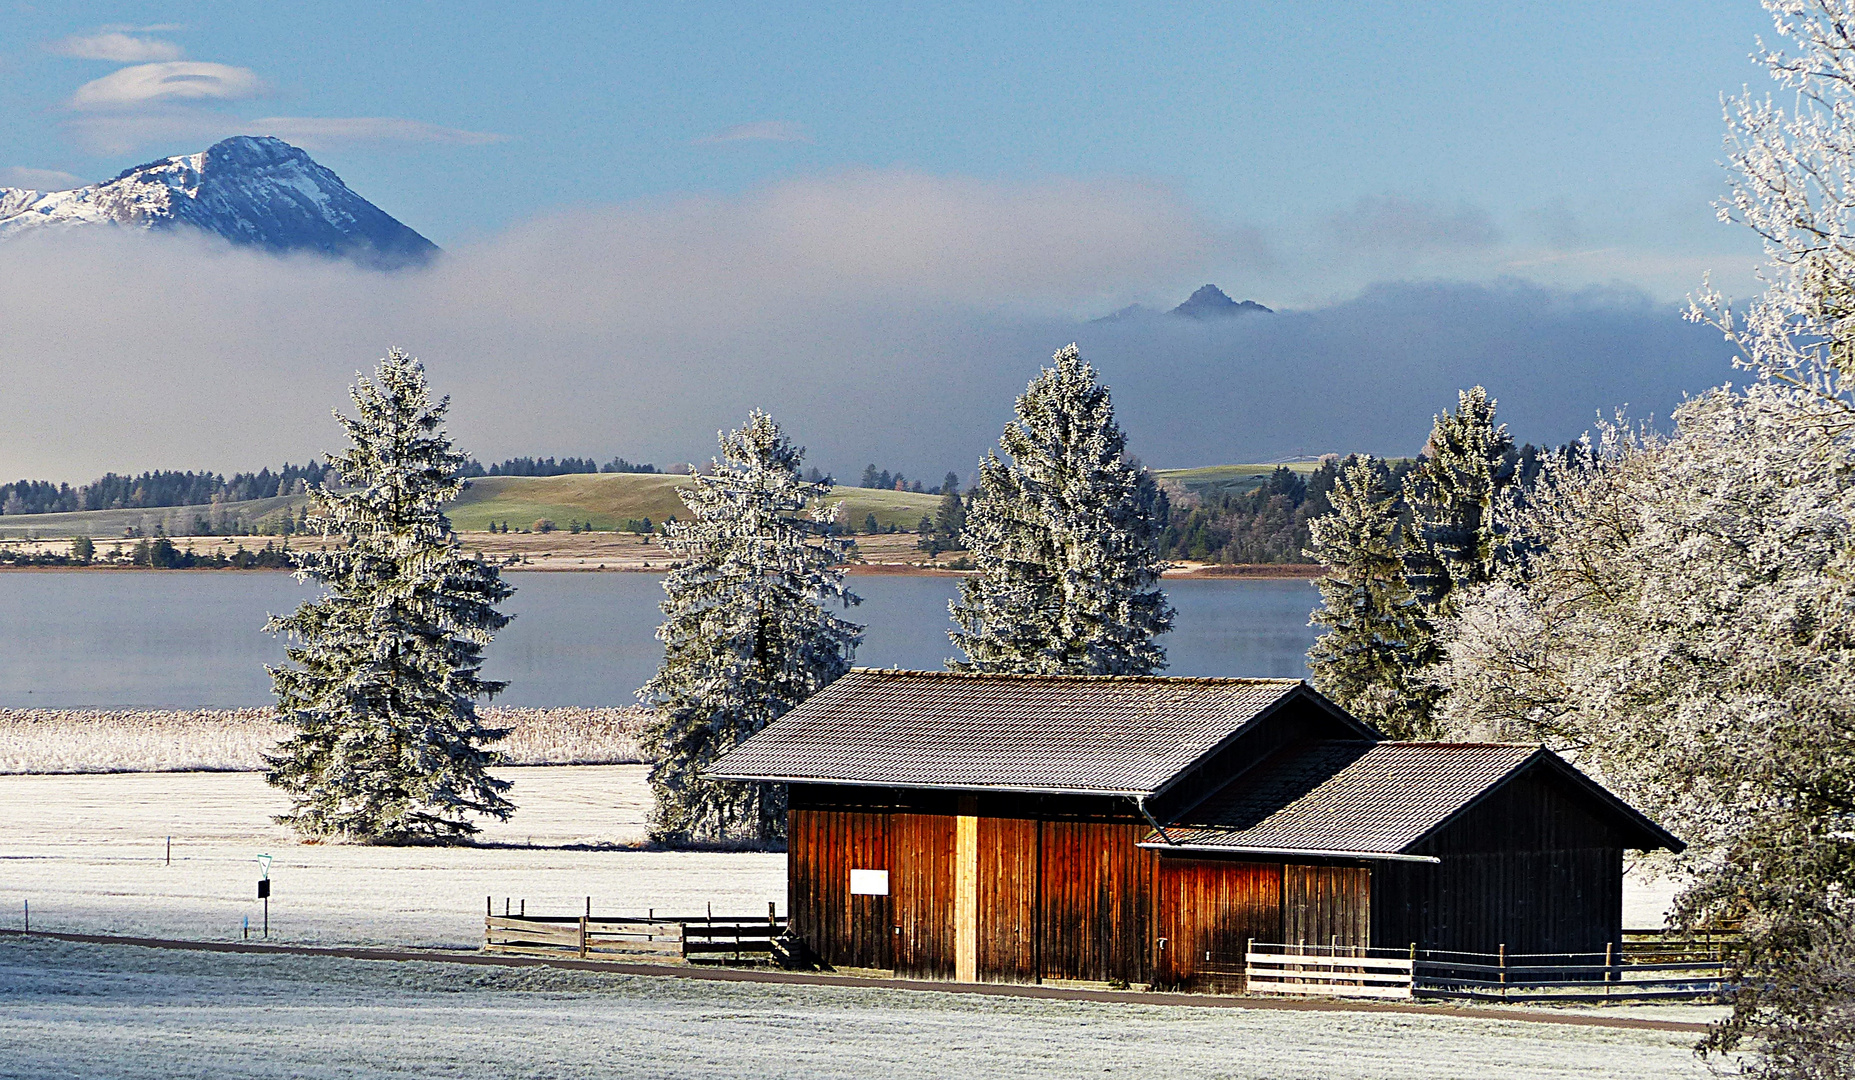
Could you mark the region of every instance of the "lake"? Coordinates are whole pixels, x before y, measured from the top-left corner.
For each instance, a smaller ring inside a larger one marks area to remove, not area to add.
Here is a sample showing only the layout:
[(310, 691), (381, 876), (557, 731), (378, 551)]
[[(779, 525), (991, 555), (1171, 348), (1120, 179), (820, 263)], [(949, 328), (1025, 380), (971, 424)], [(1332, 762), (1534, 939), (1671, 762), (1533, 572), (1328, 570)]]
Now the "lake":
[[(283, 572), (0, 572), (0, 707), (89, 708), (191, 708), (268, 704), (271, 695), (264, 665), (282, 661), (282, 642), (258, 631), (269, 613), (286, 613), (314, 591)], [(518, 591), (503, 609), (516, 617), (489, 648), (486, 675), (512, 683), (498, 703), (533, 706), (630, 704), (662, 656), (652, 633), (660, 621), (661, 577), (642, 573), (516, 573), (506, 575)], [(1174, 675), (1302, 677), (1313, 631), (1306, 622), (1318, 595), (1307, 580), (1167, 580), (1167, 592), (1178, 613), (1174, 631), (1163, 637)], [(874, 576), (851, 578), (852, 588), (865, 599), (848, 617), (868, 627), (856, 663), (867, 666), (938, 669), (950, 654), (947, 607), (958, 585), (952, 577)]]

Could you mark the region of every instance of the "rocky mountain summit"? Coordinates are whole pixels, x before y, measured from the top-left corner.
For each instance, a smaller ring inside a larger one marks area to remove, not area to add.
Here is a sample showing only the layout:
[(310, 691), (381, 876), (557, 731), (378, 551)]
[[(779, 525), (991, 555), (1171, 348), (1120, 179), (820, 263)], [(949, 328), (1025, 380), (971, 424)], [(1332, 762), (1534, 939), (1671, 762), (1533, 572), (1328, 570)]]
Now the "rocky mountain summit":
[(1092, 321), (1099, 323), (1117, 322), (1167, 316), (1207, 321), (1258, 313), (1274, 313), (1272, 309), (1252, 300), (1234, 301), (1214, 284), (1206, 284), (1198, 289), (1186, 300), (1174, 308), (1163, 312), (1142, 304), (1133, 304)]
[(238, 244), (282, 253), (308, 251), (349, 259), (373, 268), (392, 269), (426, 263), (440, 251), (434, 244), (351, 190), (334, 172), (315, 162), (305, 151), (275, 138), (240, 136), (224, 140), (199, 153), (165, 158), (126, 170), (107, 182), (55, 193), (0, 187), (0, 239), (38, 231), (110, 225), (148, 230), (196, 227)]
[(1233, 300), (1214, 284), (1205, 284), (1167, 314), (1201, 320), (1225, 318), (1255, 313), (1273, 313), (1271, 309), (1252, 300), (1238, 302)]

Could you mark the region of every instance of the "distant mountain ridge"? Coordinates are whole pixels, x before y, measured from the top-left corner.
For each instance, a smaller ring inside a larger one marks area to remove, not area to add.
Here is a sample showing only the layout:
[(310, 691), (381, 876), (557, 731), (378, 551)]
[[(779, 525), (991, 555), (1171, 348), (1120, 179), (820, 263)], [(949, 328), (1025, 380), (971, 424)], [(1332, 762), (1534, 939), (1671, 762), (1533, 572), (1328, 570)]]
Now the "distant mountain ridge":
[(348, 188), (341, 178), (298, 148), (272, 137), (237, 136), (219, 142), (200, 153), (165, 158), (129, 169), (108, 182), (55, 193), (0, 187), (0, 239), (38, 231), (111, 225), (149, 230), (193, 227), (218, 235), (233, 243), (278, 252), (312, 251), (384, 270), (424, 264), (440, 252), (436, 245)]
[(1102, 323), (1157, 317), (1161, 315), (1205, 321), (1262, 313), (1274, 313), (1272, 309), (1252, 300), (1234, 301), (1214, 284), (1206, 284), (1198, 289), (1186, 300), (1170, 310), (1163, 312), (1137, 303), (1091, 321)]

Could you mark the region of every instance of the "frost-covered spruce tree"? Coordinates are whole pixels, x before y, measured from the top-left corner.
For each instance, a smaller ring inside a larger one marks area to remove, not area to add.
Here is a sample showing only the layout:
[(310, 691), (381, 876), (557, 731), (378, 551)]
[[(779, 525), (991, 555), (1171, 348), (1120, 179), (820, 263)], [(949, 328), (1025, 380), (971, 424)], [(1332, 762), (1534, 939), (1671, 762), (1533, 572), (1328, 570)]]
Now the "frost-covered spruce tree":
[(1150, 474), (1125, 454), (1125, 435), (1115, 420), (1109, 392), (1072, 344), (1061, 351), (1016, 401), (1016, 421), (1006, 427), (999, 444), (1008, 461), (993, 453), (980, 462), (977, 491), (967, 512), (961, 537), (978, 572), (962, 581), (951, 611), (955, 625), (949, 636), (966, 656), (949, 664), (960, 671), (1059, 674), (1146, 674), (1165, 667), (1164, 649), (1155, 639), (1170, 628), (1173, 614), (1160, 587), (1158, 489)]
[(1406, 578), (1400, 530), (1400, 502), (1397, 492), (1388, 488), (1385, 464), (1369, 457), (1353, 457), (1342, 464), (1329, 497), (1331, 512), (1310, 522), (1312, 546), (1305, 554), (1327, 568), (1317, 585), (1322, 600), (1310, 622), (1324, 630), (1308, 654), (1313, 686), (1356, 716), (1394, 738), (1430, 738), (1438, 732), (1431, 718), (1438, 692), (1417, 672), (1435, 659), (1435, 631)]
[(1495, 501), (1512, 482), (1514, 447), (1504, 425), (1494, 424), (1496, 403), (1480, 385), (1460, 392), (1458, 410), (1437, 416), (1422, 461), (1406, 478), (1404, 495), (1412, 517), (1405, 557), (1408, 578), (1426, 608), (1443, 617), (1454, 613), (1457, 601), (1456, 591), (1491, 579), (1499, 552), (1493, 510)]
[(848, 671), (863, 628), (834, 615), (826, 606), (861, 602), (845, 587), (842, 570), (851, 542), (832, 535), (833, 508), (806, 509), (832, 486), (801, 479), (802, 448), (794, 447), (770, 416), (756, 409), (742, 429), (720, 435), (721, 456), (713, 470), (678, 492), (693, 520), (667, 523), (661, 543), (680, 561), (665, 579), (664, 622), (656, 633), (666, 649), (662, 666), (638, 696), (654, 712), (645, 739), (654, 761), (649, 777), (655, 798), (651, 834), (661, 843), (683, 843), (738, 839), (771, 842), (785, 837), (785, 792), (783, 786), (708, 780), (700, 774), (710, 763)]
[(454, 449), (442, 425), (449, 399), (432, 402), (421, 363), (394, 349), (370, 378), (360, 377), (352, 390), (356, 416), (338, 418), (352, 445), (328, 460), (342, 487), (313, 486), (308, 527), (338, 542), (327, 550), (294, 551), (299, 578), (319, 582), (328, 593), (267, 624), (266, 630), (293, 638), (285, 665), (270, 669), (280, 718), (294, 732), (268, 755), (267, 782), (290, 793), (291, 810), (276, 819), (306, 837), (390, 843), (458, 841), (477, 831), (471, 814), (506, 820), (515, 809), (505, 796), (510, 784), (487, 774), (498, 756), (487, 747), (507, 733), (481, 724), (475, 702), (499, 692), (504, 684), (479, 677), (483, 648), (508, 620), (495, 606), (514, 592), (491, 565), (463, 553), (441, 508), (463, 489), (464, 455)]

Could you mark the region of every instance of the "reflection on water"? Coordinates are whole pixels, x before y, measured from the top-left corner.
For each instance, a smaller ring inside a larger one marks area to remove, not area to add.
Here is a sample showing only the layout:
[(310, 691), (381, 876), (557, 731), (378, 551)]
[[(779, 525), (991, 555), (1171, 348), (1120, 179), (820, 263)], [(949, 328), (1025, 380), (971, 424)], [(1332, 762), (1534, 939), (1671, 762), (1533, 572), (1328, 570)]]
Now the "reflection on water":
[[(268, 614), (287, 612), (314, 590), (281, 573), (47, 571), (0, 574), (0, 707), (216, 707), (267, 703), (270, 689), (264, 665), (281, 661), (283, 643), (258, 631)], [(518, 591), (504, 608), (516, 618), (490, 648), (486, 674), (512, 683), (501, 702), (516, 705), (603, 705), (628, 703), (662, 656), (655, 638), (662, 579), (648, 574), (513, 573), (508, 576)], [(1175, 630), (1164, 639), (1176, 675), (1302, 676), (1313, 633), (1306, 620), (1317, 595), (1308, 582), (1288, 580), (1168, 581), (1169, 597), (1179, 612)], [(958, 584), (950, 577), (872, 576), (851, 579), (864, 601), (849, 616), (868, 627), (858, 664), (939, 669), (949, 654), (947, 605)]]

